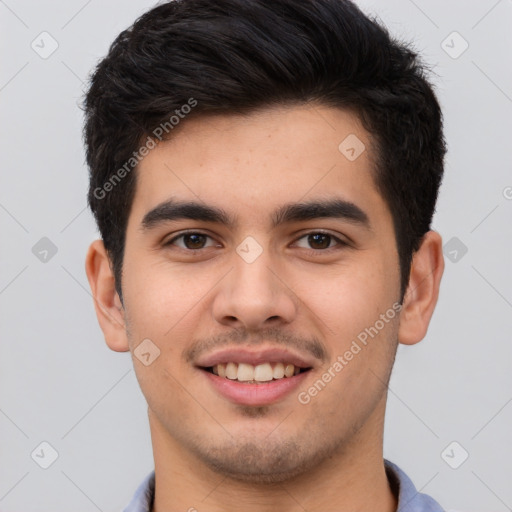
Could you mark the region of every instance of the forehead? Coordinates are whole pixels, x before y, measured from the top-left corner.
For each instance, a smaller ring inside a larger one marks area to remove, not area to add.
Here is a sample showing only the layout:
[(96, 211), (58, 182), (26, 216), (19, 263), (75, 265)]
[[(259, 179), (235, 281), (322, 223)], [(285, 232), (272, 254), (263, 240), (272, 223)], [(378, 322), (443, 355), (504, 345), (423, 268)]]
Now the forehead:
[(172, 197), (200, 201), (219, 206), (236, 216), (249, 221), (263, 218), (270, 209), (274, 209), (280, 205), (320, 198), (328, 199), (336, 196), (368, 210), (381, 210), (381, 215), (387, 209), (374, 183), (371, 140), (356, 115), (339, 109), (318, 105), (270, 108), (247, 115), (211, 115), (185, 119), (170, 139), (162, 142), (143, 159), (137, 170), (137, 183), (133, 211), (141, 217), (150, 209)]

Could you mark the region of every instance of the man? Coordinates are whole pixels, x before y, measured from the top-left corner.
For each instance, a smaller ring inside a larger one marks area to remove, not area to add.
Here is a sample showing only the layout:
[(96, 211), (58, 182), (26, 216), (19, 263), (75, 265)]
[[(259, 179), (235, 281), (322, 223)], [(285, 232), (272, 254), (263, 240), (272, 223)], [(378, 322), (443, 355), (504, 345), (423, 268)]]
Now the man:
[(383, 430), (387, 389), (398, 343), (413, 345), (424, 337), (437, 300), (443, 268), (442, 241), (430, 226), (442, 174), (445, 149), (440, 108), (416, 54), (346, 0), (183, 0), (164, 3), (145, 14), (128, 30), (121, 33), (95, 71), (85, 101), (85, 139), (90, 176), (89, 202), (103, 239), (92, 243), (85, 263), (98, 318), (108, 346), (115, 351), (131, 351), (137, 378), (147, 402), (156, 470), (142, 484), (126, 511), (337, 511), (442, 511), (433, 499), (418, 493), (405, 473), (383, 457)]

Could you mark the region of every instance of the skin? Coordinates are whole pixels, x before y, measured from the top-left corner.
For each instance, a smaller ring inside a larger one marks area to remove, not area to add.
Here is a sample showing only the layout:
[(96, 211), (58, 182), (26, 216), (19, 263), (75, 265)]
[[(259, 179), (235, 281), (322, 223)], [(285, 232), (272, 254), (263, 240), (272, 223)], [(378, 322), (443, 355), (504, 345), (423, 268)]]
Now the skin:
[[(376, 188), (372, 174), (371, 139), (354, 114), (321, 105), (304, 105), (261, 110), (246, 116), (219, 115), (185, 120), (170, 140), (160, 144), (139, 164), (137, 188), (127, 227), (122, 283), (123, 305), (119, 299), (107, 255), (101, 241), (93, 242), (87, 255), (86, 268), (100, 325), (111, 350), (133, 352), (141, 341), (149, 337), (161, 353), (148, 367), (133, 357), (136, 375), (147, 401), (156, 472), (155, 511), (259, 511), (395, 511), (397, 504), (384, 470), (382, 449), (386, 392), (398, 342), (412, 345), (425, 336), (437, 299), (443, 269), (442, 242), (437, 232), (428, 232), (414, 258), (402, 310), (307, 404), (300, 404), (296, 391), (267, 407), (236, 405), (217, 393), (203, 373), (185, 356), (204, 342), (217, 346), (288, 346), (312, 358), (307, 342), (315, 340), (322, 350), (298, 391), (308, 390), (361, 333), (400, 300), (399, 262), (390, 210)], [(369, 226), (341, 218), (316, 218), (272, 226), (271, 213), (286, 203), (339, 198), (357, 205), (368, 216)], [(220, 207), (239, 221), (233, 226), (188, 219), (166, 221), (144, 230), (140, 224), (146, 213), (171, 197)], [(356, 134), (368, 149), (351, 162), (337, 148), (349, 134)], [(262, 253), (249, 264), (235, 250), (248, 235), (262, 247)], [(187, 229), (208, 235), (202, 248), (192, 251), (193, 243), (182, 238), (164, 245)], [(339, 238), (344, 244), (327, 238), (327, 250), (306, 235), (320, 231)]]

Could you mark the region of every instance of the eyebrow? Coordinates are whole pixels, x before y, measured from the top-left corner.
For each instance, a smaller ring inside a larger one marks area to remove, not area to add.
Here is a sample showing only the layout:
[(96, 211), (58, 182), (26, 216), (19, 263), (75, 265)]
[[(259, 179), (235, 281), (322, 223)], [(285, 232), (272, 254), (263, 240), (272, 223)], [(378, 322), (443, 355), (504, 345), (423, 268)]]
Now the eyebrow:
[[(288, 223), (311, 220), (319, 218), (336, 218), (371, 229), (368, 215), (359, 207), (353, 203), (339, 198), (286, 204), (277, 209), (271, 216), (272, 228)], [(166, 222), (185, 219), (216, 223), (225, 225), (230, 228), (235, 228), (238, 220), (221, 208), (194, 201), (182, 201), (174, 199), (169, 199), (147, 212), (142, 219), (141, 225), (142, 231), (148, 231)]]

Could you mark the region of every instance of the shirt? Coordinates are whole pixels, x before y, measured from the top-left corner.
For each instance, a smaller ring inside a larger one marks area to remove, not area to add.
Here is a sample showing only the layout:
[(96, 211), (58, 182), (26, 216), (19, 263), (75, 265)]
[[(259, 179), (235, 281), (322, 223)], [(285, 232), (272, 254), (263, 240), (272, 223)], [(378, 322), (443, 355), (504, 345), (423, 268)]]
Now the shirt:
[[(388, 460), (384, 459), (386, 473), (391, 487), (393, 491), (398, 497), (398, 503), (397, 512), (444, 512), (442, 508), (435, 500), (428, 496), (417, 491), (414, 485), (407, 475), (396, 465)], [(132, 500), (123, 512), (150, 512), (153, 505), (155, 486), (155, 474), (153, 470), (139, 486)]]

